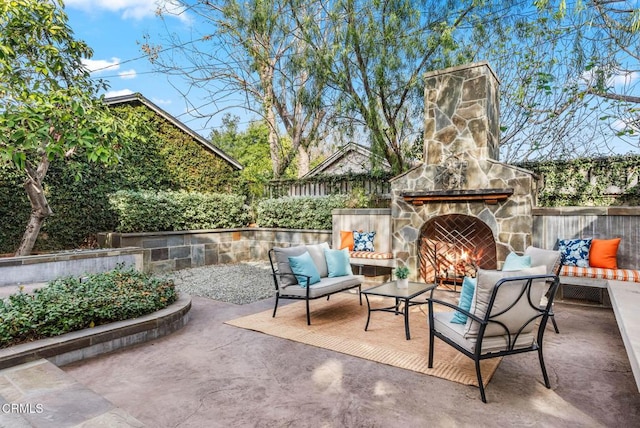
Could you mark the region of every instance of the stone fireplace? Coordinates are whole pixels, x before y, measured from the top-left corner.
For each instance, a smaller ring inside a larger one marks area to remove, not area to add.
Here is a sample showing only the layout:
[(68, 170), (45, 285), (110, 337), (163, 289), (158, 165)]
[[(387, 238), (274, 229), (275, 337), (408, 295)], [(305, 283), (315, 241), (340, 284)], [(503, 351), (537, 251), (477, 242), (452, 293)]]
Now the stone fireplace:
[(535, 200), (535, 178), (531, 172), (499, 161), (499, 82), (488, 63), (482, 62), (426, 73), (425, 78), (425, 106), (424, 163), (391, 180), (392, 200), (391, 204), (392, 246), (397, 258), (411, 269), (413, 279), (430, 282), (435, 278), (450, 275), (455, 278), (478, 267), (489, 269), (497, 268), (510, 251), (522, 252), (531, 242), (533, 205)]

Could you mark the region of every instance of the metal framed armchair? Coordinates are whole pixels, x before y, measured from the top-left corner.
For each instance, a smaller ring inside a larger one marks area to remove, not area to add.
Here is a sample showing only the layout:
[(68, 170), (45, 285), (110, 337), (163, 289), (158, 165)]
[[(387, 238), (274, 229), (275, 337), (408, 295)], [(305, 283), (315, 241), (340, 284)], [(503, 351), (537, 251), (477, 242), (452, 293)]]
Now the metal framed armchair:
[[(562, 256), (560, 250), (549, 250), (531, 246), (528, 246), (524, 252), (524, 256), (531, 256), (531, 266), (545, 265), (547, 269), (547, 274), (555, 275), (559, 275), (562, 265)], [(555, 317), (553, 306), (550, 309), (549, 316), (551, 320), (555, 333), (559, 335), (559, 329)], [(544, 306), (548, 297), (550, 289), (543, 296), (541, 303), (542, 306)]]
[[(551, 388), (544, 363), (542, 346), (544, 334), (554, 296), (560, 281), (556, 275), (547, 275), (545, 267), (541, 266), (519, 271), (506, 272), (479, 270), (472, 305), (469, 311), (460, 308), (454, 304), (434, 299), (429, 299), (429, 368), (433, 367), (434, 353), (434, 341), (436, 337), (455, 348), (474, 361), (482, 401), (486, 403), (486, 397), (480, 369), (480, 360), (527, 352), (537, 351), (545, 386)], [(450, 323), (455, 311), (451, 312), (433, 311), (436, 305), (445, 306), (465, 314), (467, 318), (466, 324)], [(547, 289), (550, 282), (550, 293), (545, 308), (540, 305), (541, 298)]]

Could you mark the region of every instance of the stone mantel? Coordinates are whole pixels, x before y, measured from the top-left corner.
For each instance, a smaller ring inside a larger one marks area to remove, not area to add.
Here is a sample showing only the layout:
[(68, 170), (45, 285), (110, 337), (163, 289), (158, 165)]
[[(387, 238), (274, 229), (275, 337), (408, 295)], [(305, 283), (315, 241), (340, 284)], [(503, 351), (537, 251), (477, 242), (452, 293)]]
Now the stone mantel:
[(407, 203), (411, 203), (415, 206), (420, 206), (426, 203), (451, 202), (458, 202), (481, 201), (490, 204), (495, 204), (510, 197), (514, 192), (514, 188), (499, 188), (495, 189), (476, 189), (454, 190), (440, 190), (418, 191), (407, 191), (399, 193)]

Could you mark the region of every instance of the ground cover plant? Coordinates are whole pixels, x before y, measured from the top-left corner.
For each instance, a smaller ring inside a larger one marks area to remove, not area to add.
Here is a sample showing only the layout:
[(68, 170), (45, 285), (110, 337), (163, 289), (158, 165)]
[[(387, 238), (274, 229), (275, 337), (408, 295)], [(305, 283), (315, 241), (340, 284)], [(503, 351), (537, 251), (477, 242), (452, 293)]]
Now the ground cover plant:
[(16, 344), (59, 335), (112, 322), (135, 318), (164, 308), (178, 299), (173, 280), (159, 278), (131, 269), (126, 270), (120, 268), (109, 272), (94, 274), (82, 278), (68, 277), (57, 279), (32, 294), (18, 292), (0, 301), (0, 349)]

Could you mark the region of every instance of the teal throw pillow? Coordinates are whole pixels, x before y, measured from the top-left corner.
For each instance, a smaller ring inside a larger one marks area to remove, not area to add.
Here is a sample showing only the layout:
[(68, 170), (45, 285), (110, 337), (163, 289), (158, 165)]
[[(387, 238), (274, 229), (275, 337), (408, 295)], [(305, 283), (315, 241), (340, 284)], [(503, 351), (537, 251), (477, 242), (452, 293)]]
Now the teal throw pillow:
[[(306, 252), (301, 255), (288, 257), (291, 269), (298, 281), (298, 283), (301, 287), (305, 288), (310, 285), (320, 282), (320, 275), (309, 252)], [(307, 284), (308, 277), (305, 276), (310, 276), (309, 284)]]
[(349, 252), (348, 248), (345, 248), (341, 250), (324, 249), (326, 250), (324, 252), (328, 270), (328, 277), (337, 277), (351, 275), (353, 274), (349, 260)]
[(527, 255), (520, 256), (512, 251), (506, 258), (503, 266), (502, 271), (515, 271), (520, 270), (531, 267), (531, 256)]
[[(464, 276), (463, 282), (459, 300), (458, 305), (461, 308), (467, 311), (470, 311), (477, 279), (475, 278)], [(451, 320), (452, 323), (463, 324), (467, 323), (468, 316), (460, 312), (456, 311), (454, 315)]]

